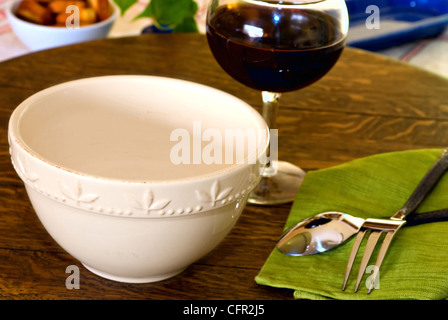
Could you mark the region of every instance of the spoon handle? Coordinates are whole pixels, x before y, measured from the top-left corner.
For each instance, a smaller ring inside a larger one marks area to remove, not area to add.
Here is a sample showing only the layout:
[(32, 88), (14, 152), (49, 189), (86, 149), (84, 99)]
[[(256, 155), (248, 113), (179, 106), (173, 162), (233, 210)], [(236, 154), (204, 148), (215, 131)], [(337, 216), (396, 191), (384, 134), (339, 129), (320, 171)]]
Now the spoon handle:
[(402, 220), (411, 213), (415, 211), (425, 198), (432, 189), (440, 179), (444, 173), (448, 168), (448, 147), (442, 153), (438, 160), (434, 164), (426, 174), (420, 182), (410, 197), (400, 210), (399, 210), (390, 218), (393, 219)]

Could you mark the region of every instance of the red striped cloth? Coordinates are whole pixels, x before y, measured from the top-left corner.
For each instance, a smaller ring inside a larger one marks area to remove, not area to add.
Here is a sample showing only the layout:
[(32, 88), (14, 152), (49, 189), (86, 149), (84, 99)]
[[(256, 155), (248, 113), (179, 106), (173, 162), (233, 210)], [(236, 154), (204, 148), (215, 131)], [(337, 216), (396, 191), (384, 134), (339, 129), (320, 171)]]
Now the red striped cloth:
[(436, 37), (432, 38), (425, 39), (418, 41), (416, 41), (414, 46), (413, 46), (399, 58), (403, 61), (408, 63), (411, 59), (419, 54), (422, 54), (422, 52), (430, 43), (435, 42), (444, 42), (448, 43), (448, 28), (447, 31), (444, 33)]
[(6, 13), (5, 12), (5, 8), (7, 4), (8, 1), (6, 0), (0, 0), (0, 34), (1, 34), (5, 32), (10, 31), (10, 27), (7, 21)]

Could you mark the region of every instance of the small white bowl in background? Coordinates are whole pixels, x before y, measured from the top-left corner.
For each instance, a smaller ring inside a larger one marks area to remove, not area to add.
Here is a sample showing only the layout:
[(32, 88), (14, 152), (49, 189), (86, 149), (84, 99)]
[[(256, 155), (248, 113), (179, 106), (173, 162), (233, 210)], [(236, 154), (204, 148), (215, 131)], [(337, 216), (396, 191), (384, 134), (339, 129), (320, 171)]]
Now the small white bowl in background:
[(15, 15), (15, 11), (22, 0), (16, 1), (12, 0), (5, 10), (8, 21), (14, 33), (27, 47), (33, 51), (37, 51), (88, 41), (106, 38), (119, 15), (119, 8), (110, 0), (111, 15), (107, 19), (90, 25), (82, 26), (78, 28), (69, 28), (41, 25), (23, 20)]
[[(220, 165), (209, 165), (206, 158), (196, 159), (197, 164), (193, 164), (195, 154), (201, 158), (210, 138), (205, 136), (207, 132), (213, 136), (227, 138), (228, 132), (248, 132), (252, 129), (266, 134), (266, 138), (257, 140), (257, 149), (246, 149), (245, 158), (255, 155), (255, 160), (264, 155), (269, 139), (266, 123), (256, 110), (244, 102), (222, 91), (190, 82), (162, 77), (129, 75), (97, 77), (73, 81), (51, 87), (28, 98), (15, 109), (9, 121), (9, 140), (12, 160), (15, 170), (24, 183), (31, 202), (42, 224), (59, 245), (94, 273), (112, 280), (137, 283), (158, 281), (174, 276), (211, 251), (226, 237), (238, 219), (246, 203), (248, 194), (259, 183), (261, 164), (257, 161), (245, 161)], [(177, 164), (181, 142), (190, 144), (192, 162)], [(203, 148), (199, 155), (193, 148)], [(223, 141), (225, 153), (229, 144)]]

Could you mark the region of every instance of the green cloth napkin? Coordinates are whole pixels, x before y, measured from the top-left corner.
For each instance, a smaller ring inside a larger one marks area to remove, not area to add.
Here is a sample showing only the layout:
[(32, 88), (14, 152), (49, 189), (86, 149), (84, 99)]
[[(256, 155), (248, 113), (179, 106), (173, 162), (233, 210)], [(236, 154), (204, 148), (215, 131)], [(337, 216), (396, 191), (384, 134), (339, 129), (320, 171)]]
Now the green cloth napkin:
[[(345, 291), (341, 290), (348, 258), (354, 241), (354, 237), (341, 246), (320, 254), (297, 257), (287, 256), (274, 249), (255, 279), (258, 284), (281, 288), (293, 289), (295, 299), (344, 299), (348, 300), (361, 299), (446, 299), (448, 295), (448, 221), (401, 228), (395, 236), (381, 267), (379, 275), (379, 287), (367, 295), (366, 281), (371, 273), (365, 274), (357, 294), (354, 290), (362, 248), (360, 250)], [(441, 154), (442, 149), (425, 149), (381, 154), (360, 159), (330, 168), (308, 172), (297, 195), (286, 223), (285, 230), (306, 218), (325, 211), (340, 211), (364, 218), (385, 217), (392, 216), (407, 200), (421, 179)], [(418, 213), (448, 208), (448, 175), (445, 175), (417, 211)]]

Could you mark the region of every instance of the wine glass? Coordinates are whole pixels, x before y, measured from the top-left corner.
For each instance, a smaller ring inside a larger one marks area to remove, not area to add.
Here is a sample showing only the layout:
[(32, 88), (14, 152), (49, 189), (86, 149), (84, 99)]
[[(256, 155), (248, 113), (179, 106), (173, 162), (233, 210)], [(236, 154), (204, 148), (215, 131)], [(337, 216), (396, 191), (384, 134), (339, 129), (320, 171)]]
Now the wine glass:
[[(274, 138), (271, 142), (276, 140), (276, 123), (279, 101), (282, 93), (300, 89), (314, 83), (326, 74), (335, 64), (344, 48), (348, 29), (348, 16), (345, 0), (285, 0), (281, 1), (261, 0), (211, 0), (207, 10), (206, 33), (210, 48), (216, 60), (225, 71), (240, 83), (262, 92), (263, 109), (262, 114)], [(278, 204), (293, 201), (305, 175), (302, 169), (289, 163), (277, 160), (271, 143), (270, 161), (263, 173), (261, 181), (249, 196), (248, 202), (256, 204)]]

